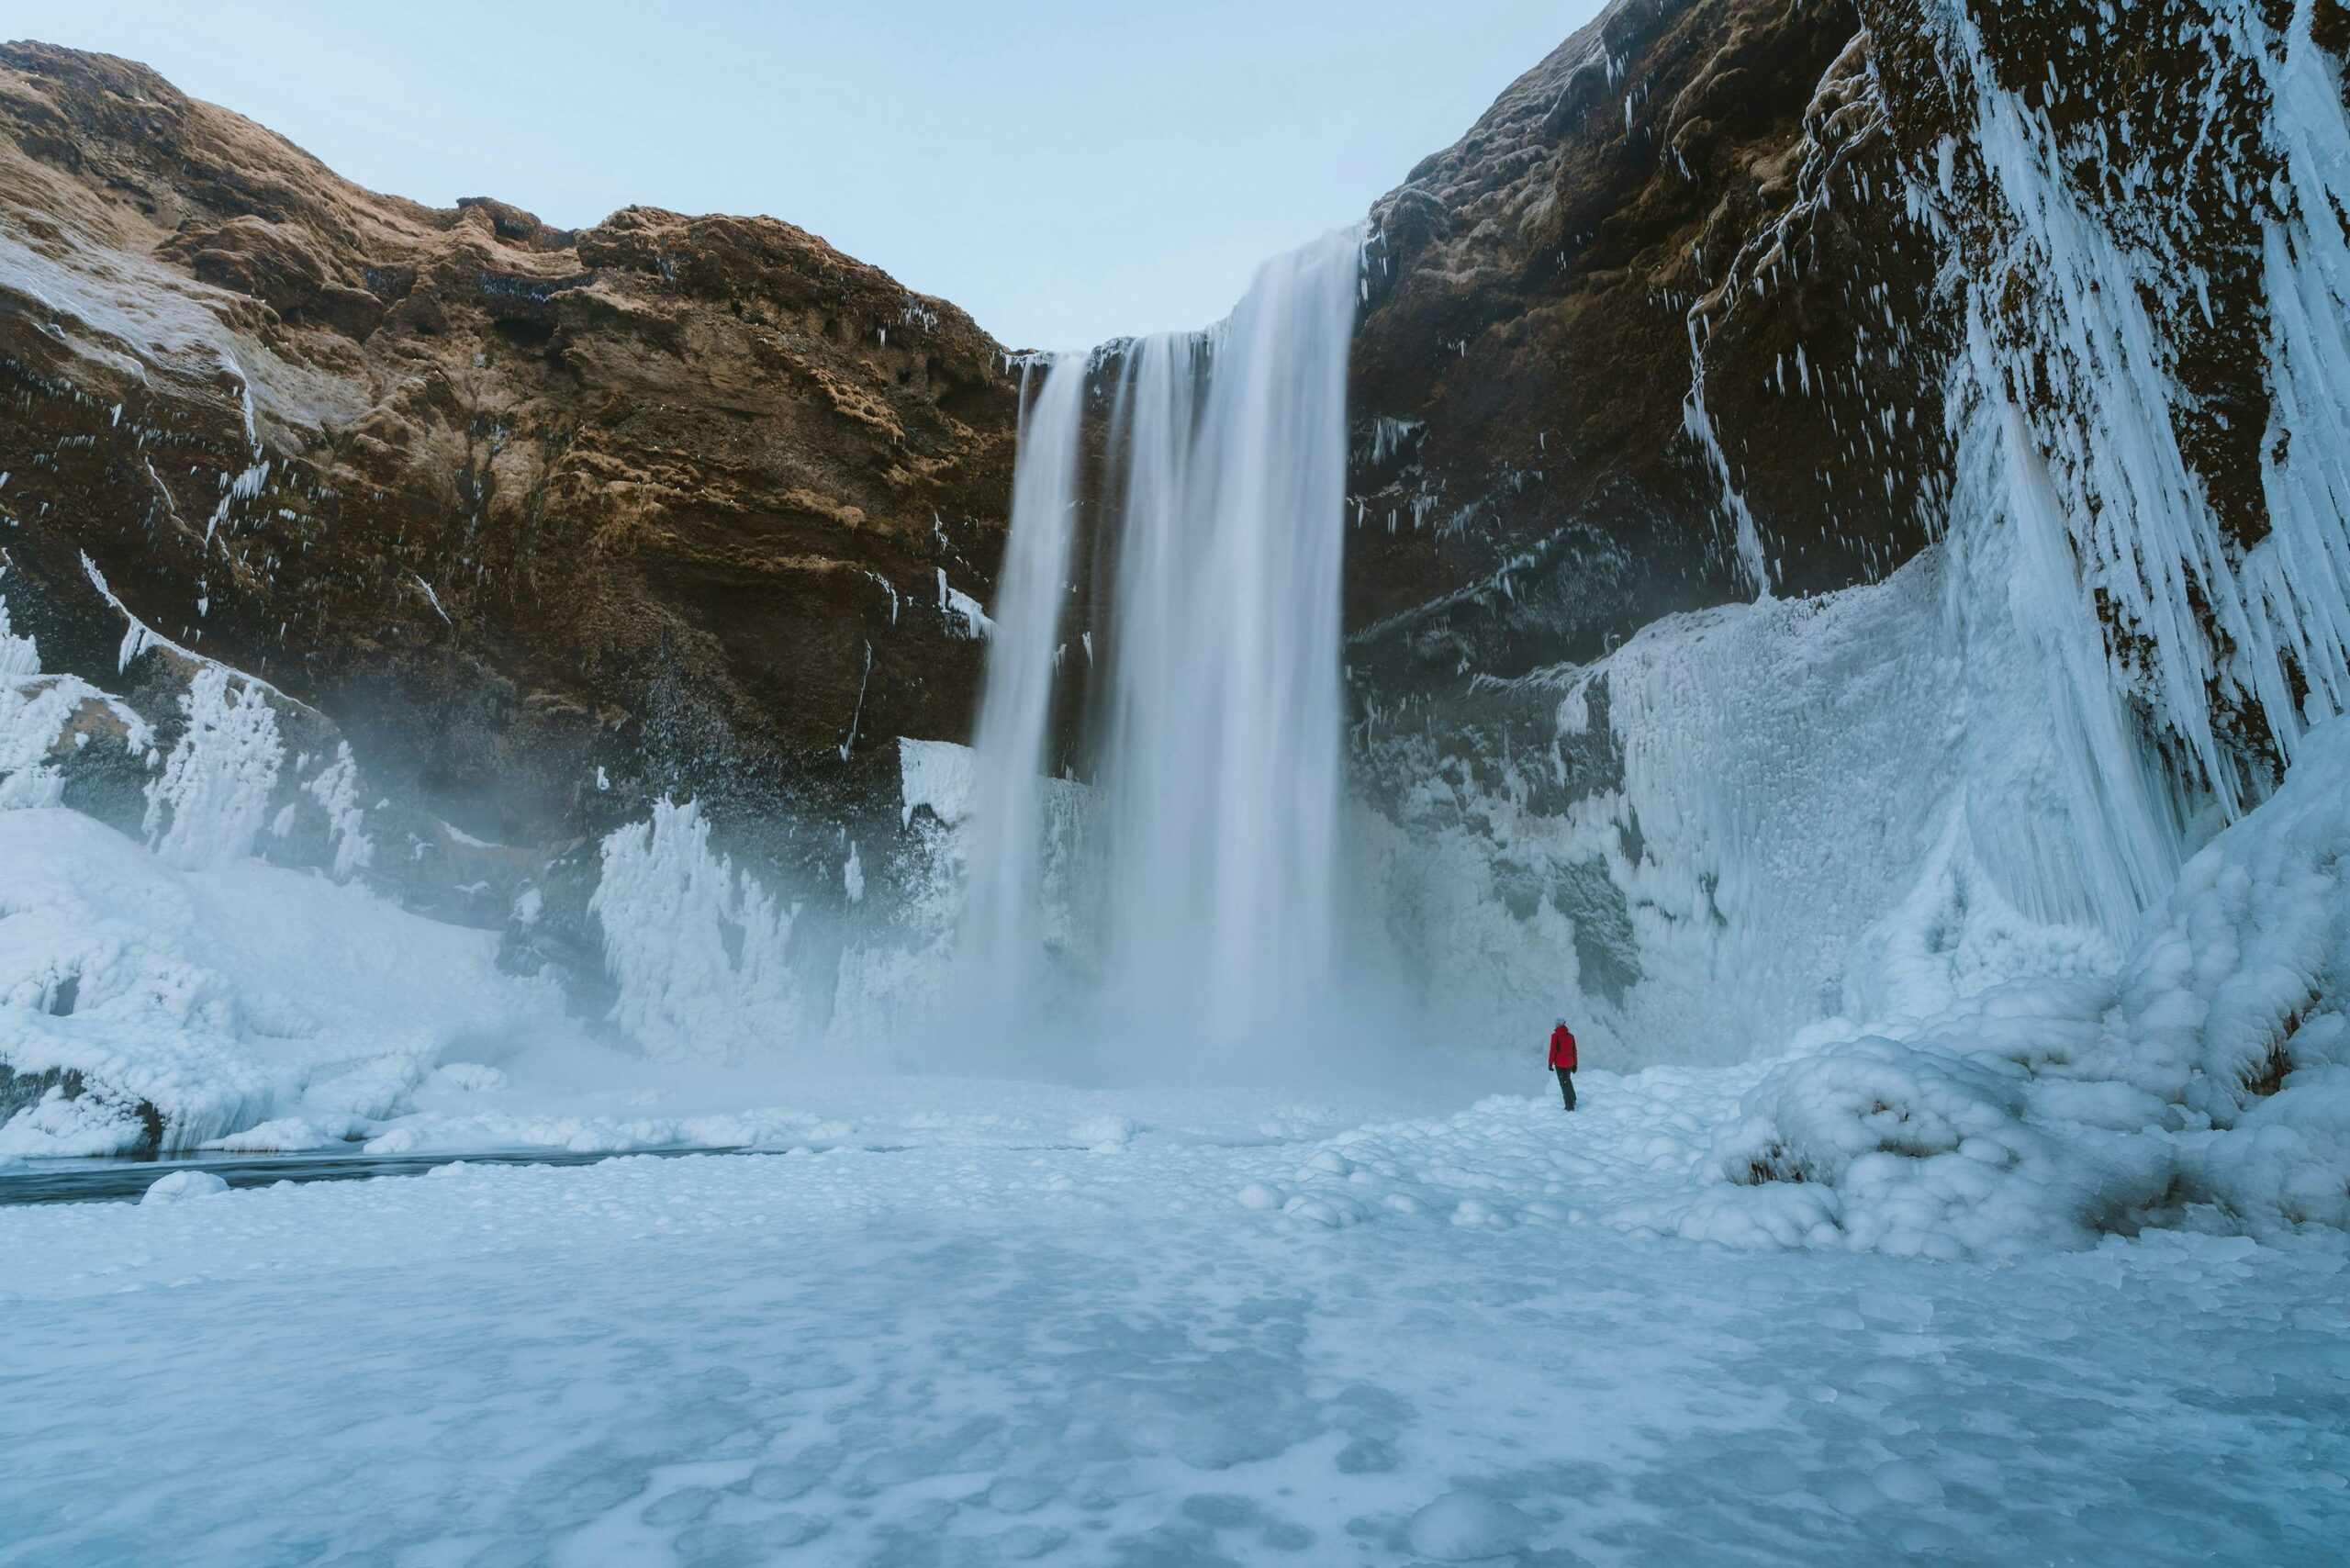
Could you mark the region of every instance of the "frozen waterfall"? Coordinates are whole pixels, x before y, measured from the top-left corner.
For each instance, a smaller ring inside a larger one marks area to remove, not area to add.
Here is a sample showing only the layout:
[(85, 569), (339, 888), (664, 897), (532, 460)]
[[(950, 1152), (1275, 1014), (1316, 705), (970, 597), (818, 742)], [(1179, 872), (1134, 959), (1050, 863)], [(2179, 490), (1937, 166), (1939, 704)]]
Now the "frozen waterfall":
[(1023, 427), (1010, 545), (979, 730), (979, 778), (964, 939), (999, 1000), (1040, 974), (1042, 816), (1036, 803), (1058, 676), (1091, 672), (1093, 661), (1059, 659), (1089, 372), (1109, 404), (1099, 516), (1082, 519), (1110, 581), (1094, 743), (1102, 952), (1095, 995), (1127, 1027), (1163, 1027), (1228, 1042), (1264, 1035), (1312, 1004), (1334, 965), (1342, 720), (1339, 643), (1348, 359), (1359, 285), (1360, 235), (1347, 230), (1267, 263), (1230, 318), (1207, 332), (1162, 335), (1054, 362)]

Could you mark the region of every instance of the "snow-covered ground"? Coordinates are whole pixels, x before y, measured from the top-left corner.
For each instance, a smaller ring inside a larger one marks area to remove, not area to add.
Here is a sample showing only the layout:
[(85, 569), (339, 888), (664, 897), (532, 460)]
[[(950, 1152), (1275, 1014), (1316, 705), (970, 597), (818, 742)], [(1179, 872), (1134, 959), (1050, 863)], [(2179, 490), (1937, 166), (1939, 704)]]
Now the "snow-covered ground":
[(206, 1193), (153, 1203), (0, 1209), (0, 1563), (374, 1564), (1516, 1562), (1521, 1563), (2332, 1562), (2350, 1520), (2350, 1256), (2338, 1231), (2254, 1240), (2172, 1231), (1993, 1263), (1730, 1249), (1614, 1229), (1704, 1163), (1722, 1091), (1715, 1074), (1587, 1075), (1574, 1117), (1544, 1096), (1492, 1098), (1456, 1114), (1323, 1136), (1303, 1106), (1227, 1144), (1158, 1130), (1198, 1115), (1147, 1092), (1092, 1098), (1100, 1125), (1042, 1148), (990, 1141), (1036, 1099), (1019, 1085), (936, 1081), (933, 1136), (897, 1150), (618, 1160), (569, 1170), (455, 1165), (421, 1178)]
[(62, 1084), (0, 1126), (0, 1157), (112, 1154), (135, 1147), (146, 1133), (140, 1104), (160, 1112), (163, 1145), (180, 1149), (273, 1126), (281, 1147), (309, 1148), (361, 1132), (418, 1095), (495, 1080), (442, 1064), (509, 1049), (562, 1025), (560, 996), (553, 982), (520, 981), (495, 969), (496, 935), (419, 918), (354, 885), (241, 857), (181, 868), (103, 823), (58, 806), (0, 812), (0, 1062), (26, 1076), (79, 1074), (88, 1088), (69, 1098)]

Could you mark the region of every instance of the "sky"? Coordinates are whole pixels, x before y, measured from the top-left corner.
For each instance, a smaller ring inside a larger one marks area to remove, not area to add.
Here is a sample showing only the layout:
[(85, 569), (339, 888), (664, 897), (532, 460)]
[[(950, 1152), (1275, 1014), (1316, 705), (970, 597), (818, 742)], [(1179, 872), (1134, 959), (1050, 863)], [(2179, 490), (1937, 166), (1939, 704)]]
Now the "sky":
[(1225, 314), (1261, 260), (1359, 218), (1422, 157), (1450, 145), (1505, 86), (1599, 10), (1599, 0), (12, 0), (0, 9), (0, 33), (122, 55), (152, 65), (183, 90), (260, 120), (362, 185), (442, 207), (476, 194), (511, 201), (559, 227), (584, 227), (632, 202), (691, 212), (767, 213), (798, 224), (922, 292), (950, 298), (1011, 348), (1080, 348), (1118, 334), (1200, 326)]

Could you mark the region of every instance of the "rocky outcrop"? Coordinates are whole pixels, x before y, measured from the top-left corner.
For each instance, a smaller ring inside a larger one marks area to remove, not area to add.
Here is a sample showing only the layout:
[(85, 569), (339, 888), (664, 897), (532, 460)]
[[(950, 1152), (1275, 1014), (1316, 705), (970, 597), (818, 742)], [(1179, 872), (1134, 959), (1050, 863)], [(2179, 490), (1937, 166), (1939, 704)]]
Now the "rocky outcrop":
[[(1814, 592), (1882, 576), (1929, 539), (1942, 445), (1936, 376), (1951, 338), (1933, 295), (1937, 257), (1898, 197), (1902, 178), (1868, 83), (1869, 46), (1850, 0), (1622, 0), (1516, 84), (1459, 144), (1426, 161), (1373, 211), (1371, 300), (1362, 323), (1353, 408), (1362, 434), (1355, 486), (1364, 506), (1350, 584), (1357, 661), (1376, 669), (1390, 702), (1470, 669), (1507, 678), (1562, 659), (1593, 657), (1659, 615), (1753, 595), (1762, 577), (1778, 593)], [(1869, 409), (1905, 409), (1897, 431), (1863, 433)]]
[[(785, 222), (628, 209), (575, 234), (488, 198), (438, 210), (356, 188), (282, 140), (125, 62), (22, 42), (0, 50), (0, 591), (48, 669), (129, 688), (127, 617), (151, 627), (142, 658), (167, 642), (269, 682), (287, 706), (319, 715), (365, 760), (369, 794), (413, 802), (470, 840), (533, 847), (542, 859), (642, 815), (663, 792), (692, 793), (721, 820), (761, 823), (783, 860), (855, 817), (895, 803), (891, 737), (965, 734), (983, 650), (947, 589), (984, 596), (1001, 543), (1018, 395), (1001, 349), (952, 305), (916, 295)], [(487, 897), (454, 913), (489, 924), (505, 917)]]

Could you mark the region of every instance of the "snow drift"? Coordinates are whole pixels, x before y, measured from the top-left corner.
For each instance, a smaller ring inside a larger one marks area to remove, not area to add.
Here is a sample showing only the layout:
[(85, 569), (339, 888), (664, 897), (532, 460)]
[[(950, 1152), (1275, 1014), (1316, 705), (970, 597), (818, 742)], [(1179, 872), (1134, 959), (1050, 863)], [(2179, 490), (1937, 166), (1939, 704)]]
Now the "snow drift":
[[(15, 634), (0, 602), (0, 1155), (89, 1155), (175, 1151), (280, 1121), (279, 1148), (332, 1140), (392, 1113), (452, 1054), (560, 1025), (560, 989), (497, 970), (498, 935), (421, 918), (345, 879), (374, 857), (356, 801), (356, 767), (346, 745), (328, 760), (286, 755), (273, 689), (220, 664), (173, 649), (185, 676), (175, 737), (164, 752), (151, 723), (119, 700), (74, 677), (44, 672), (35, 640)], [(106, 745), (118, 748), (145, 777), (143, 843), (61, 804), (68, 765)], [(266, 840), (285, 840), (306, 812), (330, 870), (263, 864), (252, 854)], [(124, 643), (126, 665), (152, 635), (134, 621)]]
[(491, 1047), (562, 1018), (557, 987), (509, 978), (496, 970), (497, 935), (430, 921), (316, 873), (240, 859), (187, 870), (101, 823), (58, 807), (0, 812), (0, 1059), (13, 1075), (4, 1090), (14, 1116), (0, 1127), (0, 1154), (50, 1155), (181, 1150), (281, 1117), (337, 1126), (388, 1116), (449, 1055)]
[(2307, 1225), (2350, 1225), (2350, 891), (2342, 872), (2350, 849), (2350, 722), (2337, 721), (2306, 735), (2302, 760), (2278, 793), (2190, 860), (2118, 969), (2105, 977), (2010, 980), (1909, 1028), (1820, 1044), (1770, 1069), (1713, 1145), (1717, 1176), (1749, 1192), (1710, 1195), (1671, 1221), (1683, 1234), (1729, 1239), (1744, 1226), (1857, 1248), (1942, 1256), (2085, 1243), (2098, 1232), (2164, 1223), (2273, 1233)]

